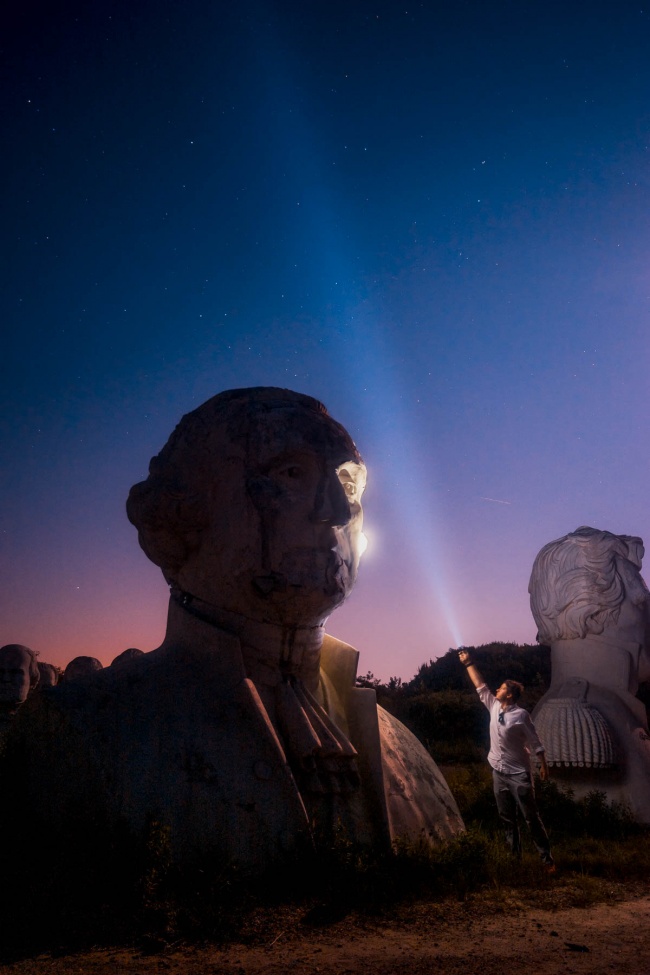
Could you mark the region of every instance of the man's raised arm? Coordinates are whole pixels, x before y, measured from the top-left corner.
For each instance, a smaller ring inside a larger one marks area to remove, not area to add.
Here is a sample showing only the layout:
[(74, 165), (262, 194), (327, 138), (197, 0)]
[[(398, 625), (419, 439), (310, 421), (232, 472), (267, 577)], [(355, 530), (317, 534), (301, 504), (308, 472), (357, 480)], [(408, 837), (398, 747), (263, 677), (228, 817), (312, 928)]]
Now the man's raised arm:
[(458, 652), (459, 660), (467, 670), (467, 672), (472, 682), (476, 688), (477, 688), (485, 683), (480, 673), (472, 661), (469, 652), (461, 648)]

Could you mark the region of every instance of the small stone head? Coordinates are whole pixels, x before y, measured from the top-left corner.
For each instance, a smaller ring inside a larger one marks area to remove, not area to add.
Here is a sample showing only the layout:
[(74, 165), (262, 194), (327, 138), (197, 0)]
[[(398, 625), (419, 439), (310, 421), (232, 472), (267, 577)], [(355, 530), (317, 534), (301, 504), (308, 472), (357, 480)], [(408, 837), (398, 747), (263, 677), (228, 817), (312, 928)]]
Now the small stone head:
[(634, 643), (647, 647), (650, 618), (650, 594), (640, 573), (644, 551), (642, 540), (638, 537), (618, 535), (584, 526), (543, 547), (534, 562), (529, 587), (531, 609), (538, 628), (538, 640), (546, 644), (595, 636), (617, 643)]
[(365, 468), (352, 439), (317, 400), (288, 390), (263, 387), (222, 392), (182, 419), (159, 455), (151, 460), (148, 479), (131, 488), (126, 513), (138, 530), (140, 545), (151, 560), (160, 566), (170, 586), (223, 609), (260, 621), (291, 627), (321, 623), (347, 596), (355, 582), (360, 551), (362, 512), (360, 501), (365, 484)]
[(40, 677), (39, 686), (39, 690), (45, 687), (56, 686), (59, 678), (59, 672), (54, 665), (44, 662), (39, 661), (37, 665), (38, 667)]
[(35, 653), (26, 646), (13, 644), (0, 647), (0, 705), (9, 706), (17, 706), (24, 703), (29, 693), (39, 682), (39, 672)]
[(74, 658), (69, 662), (65, 669), (62, 679), (66, 682), (79, 680), (90, 676), (103, 668), (102, 664), (97, 658), (82, 655)]
[(127, 648), (115, 657), (109, 667), (121, 669), (127, 666), (140, 657), (144, 655), (143, 651), (138, 648)]

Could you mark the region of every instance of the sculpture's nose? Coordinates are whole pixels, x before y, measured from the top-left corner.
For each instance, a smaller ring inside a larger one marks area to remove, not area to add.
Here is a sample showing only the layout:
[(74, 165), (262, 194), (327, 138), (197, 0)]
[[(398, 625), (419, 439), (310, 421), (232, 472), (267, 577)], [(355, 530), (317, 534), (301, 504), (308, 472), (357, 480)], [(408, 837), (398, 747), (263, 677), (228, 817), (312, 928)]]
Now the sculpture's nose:
[(349, 502), (343, 487), (336, 472), (322, 479), (319, 486), (314, 512), (314, 521), (329, 524), (336, 527), (344, 527), (351, 521), (351, 511)]

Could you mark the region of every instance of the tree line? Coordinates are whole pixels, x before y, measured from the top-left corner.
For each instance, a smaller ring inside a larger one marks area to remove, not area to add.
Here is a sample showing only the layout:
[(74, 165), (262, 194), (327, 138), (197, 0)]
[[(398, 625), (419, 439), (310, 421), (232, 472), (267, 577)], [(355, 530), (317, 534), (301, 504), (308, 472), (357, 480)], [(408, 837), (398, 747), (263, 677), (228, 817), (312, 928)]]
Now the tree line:
[[(450, 649), (442, 656), (421, 665), (410, 682), (395, 676), (383, 683), (370, 672), (357, 679), (357, 686), (375, 688), (380, 705), (400, 719), (420, 739), (439, 765), (469, 764), (484, 761), (489, 745), (489, 730), (485, 712), (454, 649)], [(525, 689), (521, 704), (531, 712), (550, 685), (551, 675), (550, 647), (496, 641), (476, 647), (466, 647), (488, 686), (494, 691), (505, 679), (514, 679), (523, 684)], [(650, 681), (640, 686), (637, 696), (650, 711)]]

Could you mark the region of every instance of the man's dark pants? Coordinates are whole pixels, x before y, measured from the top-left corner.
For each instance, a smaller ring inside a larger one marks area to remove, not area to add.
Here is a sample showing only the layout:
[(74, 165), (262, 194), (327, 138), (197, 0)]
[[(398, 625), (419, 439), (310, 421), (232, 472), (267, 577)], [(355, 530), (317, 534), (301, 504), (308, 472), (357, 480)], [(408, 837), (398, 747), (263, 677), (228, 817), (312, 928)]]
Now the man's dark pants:
[(526, 772), (510, 774), (501, 773), (493, 769), (493, 786), (498, 811), (505, 828), (506, 840), (514, 856), (521, 856), (521, 839), (517, 816), (517, 809), (521, 813), (530, 831), (532, 839), (544, 863), (553, 863), (548, 837), (537, 808), (534, 791), (532, 776)]

